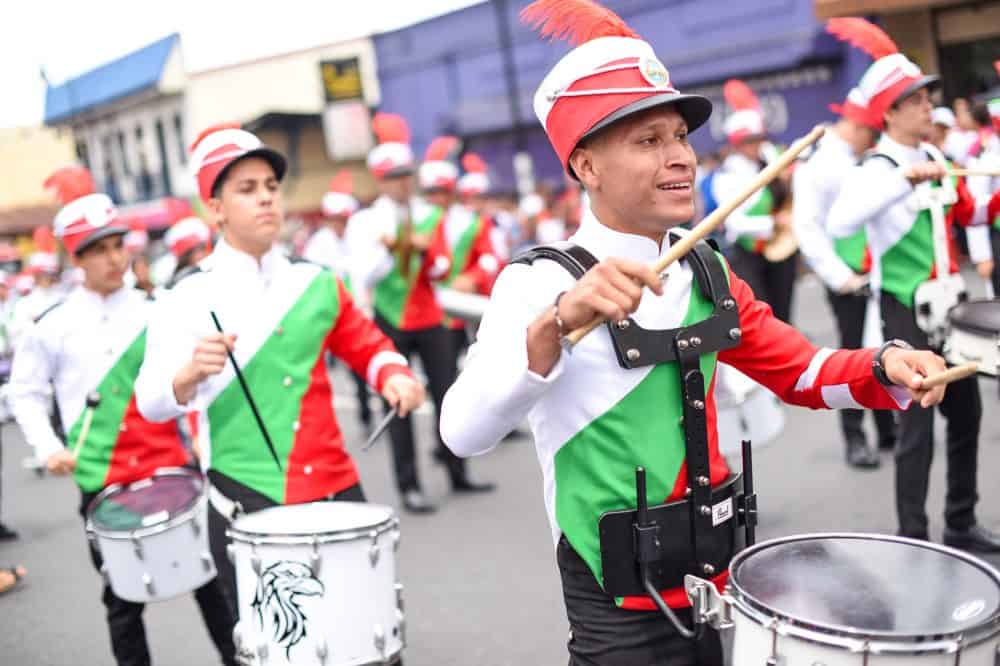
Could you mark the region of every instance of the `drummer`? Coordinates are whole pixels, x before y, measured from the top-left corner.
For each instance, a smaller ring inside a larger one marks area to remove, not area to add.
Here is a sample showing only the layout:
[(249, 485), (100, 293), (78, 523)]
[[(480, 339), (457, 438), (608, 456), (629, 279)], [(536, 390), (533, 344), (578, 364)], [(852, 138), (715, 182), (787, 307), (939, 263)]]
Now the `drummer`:
[[(592, 202), (572, 242), (600, 260), (578, 283), (555, 260), (513, 264), (502, 271), (465, 368), (446, 397), (442, 425), (444, 440), (459, 456), (485, 454), (526, 418), (531, 427), (543, 473), (546, 508), (555, 541), (571, 633), (568, 645), (571, 665), (723, 664), (717, 634), (697, 644), (686, 642), (661, 616), (643, 612), (655, 608), (649, 596), (620, 596), (606, 590), (598, 523), (605, 511), (636, 508), (634, 474), (639, 464), (647, 470), (649, 503), (684, 499), (689, 473), (702, 489), (722, 483), (729, 472), (718, 450), (710, 376), (715, 354), (694, 358), (706, 370), (705, 397), (686, 404), (707, 418), (684, 418), (678, 365), (673, 362), (627, 370), (620, 366), (606, 328), (595, 332), (570, 353), (562, 344), (565, 335), (598, 316), (620, 323), (633, 312), (639, 325), (660, 330), (704, 319), (713, 307), (692, 284), (692, 265), (674, 262), (662, 278), (647, 267), (671, 243), (667, 231), (692, 219), (695, 156), (687, 135), (707, 121), (712, 107), (706, 98), (678, 93), (652, 49), (611, 12), (585, 0), (539, 0), (521, 14), (544, 34), (586, 35), (546, 76), (535, 96), (535, 110), (564, 168), (583, 184)], [(749, 287), (702, 245), (699, 256), (712, 256), (712, 270), (726, 271), (740, 326), (719, 336), (743, 341), (719, 356), (791, 403), (817, 408), (900, 408), (915, 399), (929, 406), (941, 400), (942, 390), (919, 390), (920, 376), (943, 369), (944, 361), (932, 353), (906, 350), (892, 344), (880, 349), (849, 351), (814, 348), (799, 332), (776, 319), (767, 305), (755, 299)], [(664, 527), (663, 548), (686, 543), (690, 528), (687, 523)], [(677, 610), (687, 605), (679, 578), (661, 596)], [(696, 459), (685, 455), (685, 447), (700, 447)], [(628, 359), (641, 361), (643, 352), (634, 348)], [(720, 570), (714, 581), (722, 585), (726, 573)], [(690, 626), (690, 611), (677, 612)], [(663, 352), (650, 344), (650, 355)]]
[[(923, 138), (930, 135), (932, 119), (930, 89), (939, 82), (938, 77), (924, 75), (920, 68), (897, 51), (876, 59), (858, 84), (868, 97), (868, 107), (885, 128), (873, 154), (847, 174), (827, 219), (828, 229), (834, 238), (846, 238), (865, 228), (872, 257), (871, 288), (879, 292), (884, 338), (902, 338), (922, 349), (932, 349), (927, 334), (916, 323), (914, 297), (920, 285), (936, 276), (932, 218), (928, 207), (919, 204), (918, 193), (941, 186), (950, 168), (943, 155)], [(1000, 552), (1000, 536), (976, 523), (975, 507), (977, 502), (978, 446), (982, 404), (976, 377), (970, 377), (951, 384), (940, 410), (947, 420), (947, 486), (943, 540), (946, 545), (981, 552)], [(896, 450), (896, 504), (900, 535), (920, 539), (930, 539), (925, 505), (934, 445), (934, 411), (925, 404), (914, 404), (900, 415), (900, 430)], [(976, 205), (958, 187), (959, 200), (948, 212), (948, 219), (964, 224), (971, 218)], [(959, 272), (952, 243), (940, 250), (948, 253), (951, 273)], [(887, 35), (883, 39), (896, 50)], [(842, 38), (852, 40), (849, 30)]]
[[(423, 401), (424, 391), (390, 341), (358, 309), (341, 281), (330, 271), (308, 262), (290, 263), (277, 244), (284, 214), (280, 184), (287, 165), (285, 157), (236, 125), (220, 125), (204, 131), (192, 147), (191, 159), (201, 198), (223, 235), (211, 254), (157, 303), (148, 334), (150, 353), (145, 359), (136, 386), (138, 408), (152, 421), (169, 421), (193, 409), (199, 412), (199, 446), (210, 483), (209, 544), (234, 610), (236, 606), (235, 571), (226, 554), (226, 527), (237, 515), (279, 505), (325, 500), (365, 501), (357, 470), (347, 449), (332, 406), (333, 390), (325, 368), (327, 351), (342, 359), (405, 416)], [(250, 395), (244, 393), (227, 356), (230, 351), (239, 364)], [(259, 410), (262, 426), (255, 419), (254, 406)], [(225, 332), (217, 332), (214, 319)]]
[[(841, 117), (826, 132), (811, 155), (798, 166), (793, 177), (793, 227), (805, 260), (826, 286), (827, 298), (838, 326), (841, 347), (852, 349), (862, 347), (868, 301), (868, 274), (871, 263), (863, 228), (850, 238), (833, 240), (827, 233), (825, 215), (837, 193), (844, 175), (874, 145), (880, 130), (880, 122), (869, 113), (864, 91), (854, 87), (843, 103), (831, 105), (831, 109)], [(856, 468), (875, 468), (881, 464), (877, 449), (892, 450), (895, 445), (895, 427), (893, 413), (886, 411), (873, 411), (878, 437), (878, 449), (869, 446), (862, 426), (864, 411), (845, 409), (839, 415), (846, 446), (846, 464)]]
[[(152, 305), (143, 293), (123, 285), (129, 258), (122, 239), (129, 229), (120, 223), (110, 198), (103, 194), (88, 194), (65, 205), (55, 217), (55, 232), (75, 265), (83, 270), (85, 281), (45, 314), (25, 333), (15, 355), (10, 384), (12, 410), (26, 440), (51, 474), (72, 475), (81, 491), (80, 513), (85, 517), (89, 503), (107, 486), (150, 478), (159, 468), (183, 466), (190, 462), (174, 421), (155, 425), (139, 415), (132, 392), (146, 346), (146, 324)], [(120, 599), (106, 583), (102, 592), (115, 662), (121, 666), (143, 666), (151, 663), (142, 614), (145, 605)], [(236, 664), (232, 633), (235, 620), (217, 578), (193, 592), (223, 664)], [(50, 385), (54, 387), (57, 404), (72, 449), (66, 448), (49, 421)], [(96, 390), (101, 397), (84, 440), (80, 437), (87, 395)], [(99, 572), (103, 563), (100, 553), (91, 545), (90, 557)]]

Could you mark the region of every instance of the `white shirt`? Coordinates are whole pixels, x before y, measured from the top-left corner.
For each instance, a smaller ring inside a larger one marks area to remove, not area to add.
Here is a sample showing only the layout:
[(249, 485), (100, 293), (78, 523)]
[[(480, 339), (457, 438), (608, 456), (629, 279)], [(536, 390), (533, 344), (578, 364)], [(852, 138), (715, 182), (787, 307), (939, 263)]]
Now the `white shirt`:
[(16, 347), (22, 335), (26, 333), (40, 316), (62, 299), (65, 293), (59, 286), (54, 286), (46, 288), (36, 287), (28, 294), (15, 302), (10, 319), (9, 331), (12, 343)]
[(827, 214), (836, 197), (845, 176), (857, 163), (858, 159), (849, 143), (840, 137), (834, 129), (829, 129), (820, 140), (815, 151), (808, 160), (798, 165), (793, 177), (793, 228), (807, 262), (825, 284), (834, 291), (839, 291), (855, 273), (838, 255), (827, 228)]
[(319, 229), (310, 237), (305, 246), (302, 254), (303, 258), (309, 261), (329, 268), (342, 278), (350, 274), (352, 257), (350, 239), (350, 223), (343, 236), (338, 236), (328, 225)]
[[(722, 204), (734, 198), (758, 175), (761, 169), (759, 163), (735, 152), (728, 156), (713, 179), (712, 188), (716, 201)], [(772, 215), (748, 215), (747, 212), (755, 206), (764, 191), (763, 187), (756, 195), (751, 197), (728, 216), (725, 222), (726, 238), (733, 242), (743, 235), (758, 239), (771, 239), (774, 228), (774, 219)]]
[(14, 415), (28, 443), (35, 449), (37, 459), (44, 460), (64, 447), (50, 424), (51, 386), (54, 390), (62, 420), (68, 429), (84, 410), (87, 393), (95, 390), (108, 371), (135, 340), (145, 326), (152, 304), (142, 292), (126, 287), (104, 297), (84, 287), (78, 287), (25, 333), (16, 350), (10, 384), (10, 398)]

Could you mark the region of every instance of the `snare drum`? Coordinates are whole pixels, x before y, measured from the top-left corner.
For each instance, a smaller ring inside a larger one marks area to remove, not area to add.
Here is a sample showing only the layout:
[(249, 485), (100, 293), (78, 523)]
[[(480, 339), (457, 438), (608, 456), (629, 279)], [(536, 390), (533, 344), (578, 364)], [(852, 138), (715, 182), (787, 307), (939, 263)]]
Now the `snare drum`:
[(981, 560), (952, 549), (925, 542), (888, 536), (861, 534), (820, 534), (795, 536), (763, 542), (739, 554), (733, 559), (726, 603), (730, 605), (735, 630), (733, 648), (733, 666), (757, 666), (774, 663), (789, 666), (872, 666), (914, 664), (927, 666), (996, 666), (1000, 644), (1000, 573)]
[(1000, 300), (977, 300), (960, 303), (948, 312), (949, 330), (944, 350), (947, 360), (956, 365), (972, 362), (977, 362), (981, 373), (993, 376), (1000, 374)]
[(279, 666), (295, 664), (317, 664), (337, 666), (396, 663), (405, 644), (405, 627), (401, 594), (402, 586), (397, 583), (395, 553), (399, 540), (398, 520), (390, 508), (366, 503), (339, 502), (319, 502), (306, 504), (279, 506), (238, 517), (227, 533), (232, 540), (229, 553), (236, 567), (239, 619), (234, 635), (240, 663)]
[(163, 600), (195, 590), (213, 579), (216, 574), (208, 543), (207, 524), (207, 499), (203, 477), (196, 472), (185, 468), (163, 468), (149, 478), (126, 485), (114, 484), (100, 493), (87, 508), (87, 533), (103, 558), (102, 574), (116, 595), (125, 600), (144, 603)]

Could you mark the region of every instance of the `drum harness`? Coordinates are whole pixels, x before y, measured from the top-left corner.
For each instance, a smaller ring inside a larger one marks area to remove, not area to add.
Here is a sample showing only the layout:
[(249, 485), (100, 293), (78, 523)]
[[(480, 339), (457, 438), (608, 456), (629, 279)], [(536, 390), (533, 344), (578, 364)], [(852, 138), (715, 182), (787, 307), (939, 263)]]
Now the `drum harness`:
[[(702, 241), (686, 256), (699, 289), (713, 304), (713, 313), (698, 323), (674, 329), (654, 330), (642, 328), (632, 317), (606, 324), (620, 367), (630, 369), (676, 361), (679, 368), (683, 399), (683, 420), (687, 473), (690, 485), (684, 499), (649, 507), (647, 502), (645, 469), (636, 467), (637, 508), (606, 512), (600, 517), (599, 526), (604, 589), (610, 596), (649, 596), (682, 637), (697, 641), (713, 618), (705, 584), (697, 585), (692, 595), (694, 628), (686, 628), (662, 599), (659, 590), (684, 587), (688, 576), (714, 576), (724, 572), (735, 553), (754, 542), (757, 519), (756, 496), (753, 489), (750, 443), (743, 441), (743, 473), (732, 475), (714, 490), (711, 485), (706, 408), (706, 389), (699, 356), (735, 347), (741, 340), (737, 303), (731, 294), (723, 265), (711, 243)], [(542, 258), (554, 261), (578, 280), (599, 261), (586, 249), (568, 242), (534, 247), (511, 261), (529, 265)], [(686, 533), (690, 539), (675, 538)]]

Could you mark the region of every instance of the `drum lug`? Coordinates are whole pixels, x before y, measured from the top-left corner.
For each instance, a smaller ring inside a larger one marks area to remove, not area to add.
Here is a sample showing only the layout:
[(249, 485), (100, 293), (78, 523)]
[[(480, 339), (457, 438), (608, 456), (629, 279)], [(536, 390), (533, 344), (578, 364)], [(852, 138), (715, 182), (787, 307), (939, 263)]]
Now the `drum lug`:
[(400, 544), (401, 538), (401, 532), (399, 528), (398, 521), (394, 526), (392, 534), (393, 550), (394, 552), (398, 552)]
[(155, 588), (153, 580), (149, 573), (143, 573), (142, 577), (142, 581), (145, 587), (147, 594), (151, 596), (155, 596)]
[(710, 582), (692, 575), (686, 575), (684, 580), (686, 593), (692, 605), (692, 612), (695, 625), (706, 623), (715, 630), (725, 630), (733, 627), (730, 604), (726, 598), (720, 594), (714, 584)]
[(785, 662), (785, 659), (777, 653), (777, 649), (778, 629), (779, 623), (777, 619), (773, 619), (768, 628), (771, 633), (771, 654), (765, 662), (765, 666), (783, 666)]
[(201, 556), (203, 567), (206, 572), (211, 571), (214, 564), (211, 554), (207, 552), (203, 552)]
[(373, 641), (375, 649), (378, 651), (383, 661), (385, 660), (386, 652), (386, 635), (382, 625), (376, 624), (374, 628), (374, 634)]
[(134, 534), (131, 538), (131, 542), (133, 546), (134, 552), (137, 559), (142, 560), (144, 559), (144, 554), (143, 547), (141, 542)]
[(321, 637), (316, 644), (316, 653), (321, 665), (322, 664), (325, 664), (328, 656), (328, 648), (326, 640)]
[(227, 558), (231, 564), (235, 565), (236, 557), (236, 550), (234, 544), (230, 543), (231, 544), (227, 544), (226, 549)]
[(403, 584), (397, 582), (395, 585), (397, 608), (400, 612), (404, 610), (403, 592), (404, 588)]
[(369, 549), (369, 558), (372, 569), (373, 567), (374, 569), (378, 562), (380, 553), (378, 546), (378, 531), (371, 531), (369, 535), (371, 541), (371, 545)]
[(319, 552), (319, 547), (318, 537), (314, 535), (312, 538), (312, 552), (310, 555), (310, 566), (312, 571), (312, 575), (317, 578), (319, 577), (322, 558)]
[(396, 616), (397, 623), (398, 629), (398, 635), (403, 646), (405, 647), (406, 643), (406, 627), (405, 618), (404, 614), (401, 609), (397, 609)]
[(102, 564), (99, 571), (105, 585), (110, 586), (110, 578), (108, 568), (106, 564)]
[(201, 531), (201, 527), (196, 517), (192, 517), (191, 521), (191, 525), (194, 536), (196, 537), (200, 536)]
[(258, 553), (257, 554), (256, 544), (252, 544), (251, 551), (251, 555), (250, 560), (253, 571), (259, 576), (261, 572), (261, 559)]

